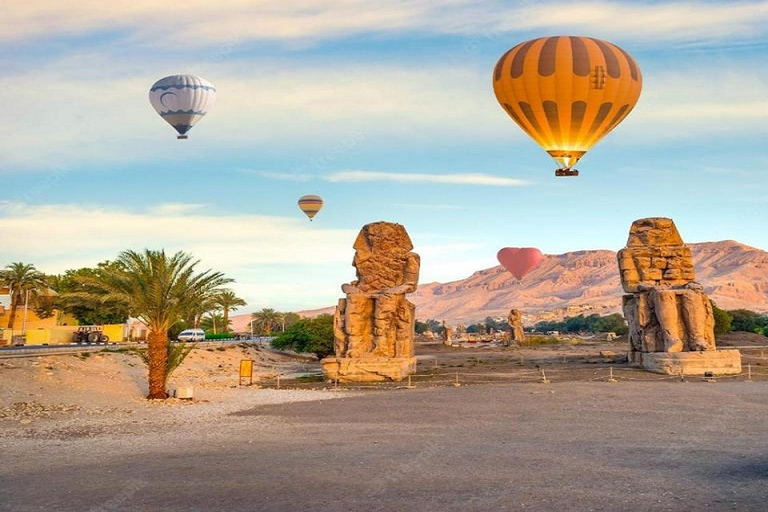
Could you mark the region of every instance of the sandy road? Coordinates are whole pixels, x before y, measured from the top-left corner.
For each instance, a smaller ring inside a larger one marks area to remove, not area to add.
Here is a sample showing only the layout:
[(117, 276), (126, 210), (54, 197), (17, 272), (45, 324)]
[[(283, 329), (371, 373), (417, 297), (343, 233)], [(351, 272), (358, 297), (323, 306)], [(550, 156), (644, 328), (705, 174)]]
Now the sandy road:
[[(160, 407), (152, 414), (115, 411), (65, 422), (52, 420), (5, 427), (0, 442), (0, 510), (133, 511), (260, 510), (368, 511), (602, 510), (609, 511), (766, 510), (768, 493), (768, 382), (649, 382), (568, 382), (549, 384), (507, 384), (372, 391), (362, 393), (233, 389), (227, 401)], [(279, 393), (302, 393), (303, 403)]]

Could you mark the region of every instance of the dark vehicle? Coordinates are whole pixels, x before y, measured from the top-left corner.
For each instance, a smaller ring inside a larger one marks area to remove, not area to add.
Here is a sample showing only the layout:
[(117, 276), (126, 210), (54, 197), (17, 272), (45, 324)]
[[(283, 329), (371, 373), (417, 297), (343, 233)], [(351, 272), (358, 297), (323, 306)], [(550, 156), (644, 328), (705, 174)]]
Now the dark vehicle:
[(109, 337), (102, 332), (102, 328), (99, 326), (79, 326), (77, 330), (73, 332), (73, 343), (83, 344), (84, 343), (108, 343)]

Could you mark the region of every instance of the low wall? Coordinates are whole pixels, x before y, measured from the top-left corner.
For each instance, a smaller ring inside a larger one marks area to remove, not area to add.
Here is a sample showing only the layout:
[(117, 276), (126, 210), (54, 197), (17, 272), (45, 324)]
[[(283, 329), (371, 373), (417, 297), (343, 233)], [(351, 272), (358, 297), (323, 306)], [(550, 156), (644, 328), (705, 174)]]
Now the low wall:
[[(78, 328), (78, 326), (56, 326), (58, 327), (47, 329), (34, 329), (26, 331), (26, 345), (53, 345), (68, 344), (72, 343), (73, 338), (73, 334)], [(125, 331), (125, 324), (110, 324), (102, 326), (102, 331), (109, 339), (109, 343), (117, 343), (127, 341), (124, 335)], [(4, 338), (10, 338), (11, 334), (10, 330), (4, 331)], [(20, 331), (14, 331), (14, 334), (20, 334)]]

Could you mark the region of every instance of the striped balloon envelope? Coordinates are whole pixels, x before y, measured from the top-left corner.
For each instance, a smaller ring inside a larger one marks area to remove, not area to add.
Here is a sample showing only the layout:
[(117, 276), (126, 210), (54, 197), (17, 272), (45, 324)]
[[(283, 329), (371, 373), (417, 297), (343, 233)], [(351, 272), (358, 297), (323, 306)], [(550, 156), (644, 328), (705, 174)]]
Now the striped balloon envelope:
[(178, 132), (177, 139), (186, 139), (188, 131), (205, 115), (215, 102), (216, 96), (216, 89), (211, 83), (201, 77), (190, 75), (171, 75), (158, 80), (151, 88), (149, 92), (149, 101), (158, 114)]
[(579, 175), (573, 167), (586, 152), (620, 123), (633, 109), (640, 95), (642, 84), (642, 78), (639, 66), (629, 54), (614, 44), (590, 37), (556, 36), (533, 39), (519, 44), (508, 51), (497, 62), (493, 76), (493, 88), (498, 101), (511, 118), (558, 163), (557, 176)]
[(300, 209), (304, 212), (311, 221), (314, 217), (322, 208), (324, 203), (321, 197), (317, 195), (303, 195), (298, 201), (298, 205)]

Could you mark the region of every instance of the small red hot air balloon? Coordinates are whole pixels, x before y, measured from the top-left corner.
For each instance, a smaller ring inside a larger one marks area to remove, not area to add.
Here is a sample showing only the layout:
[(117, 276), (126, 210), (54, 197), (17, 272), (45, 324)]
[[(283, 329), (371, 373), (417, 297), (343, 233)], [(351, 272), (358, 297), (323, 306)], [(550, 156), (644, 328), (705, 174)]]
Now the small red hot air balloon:
[(544, 257), (538, 248), (515, 248), (505, 247), (498, 251), (497, 256), (498, 261), (511, 273), (519, 280), (523, 278), (527, 273), (537, 267), (543, 261)]

